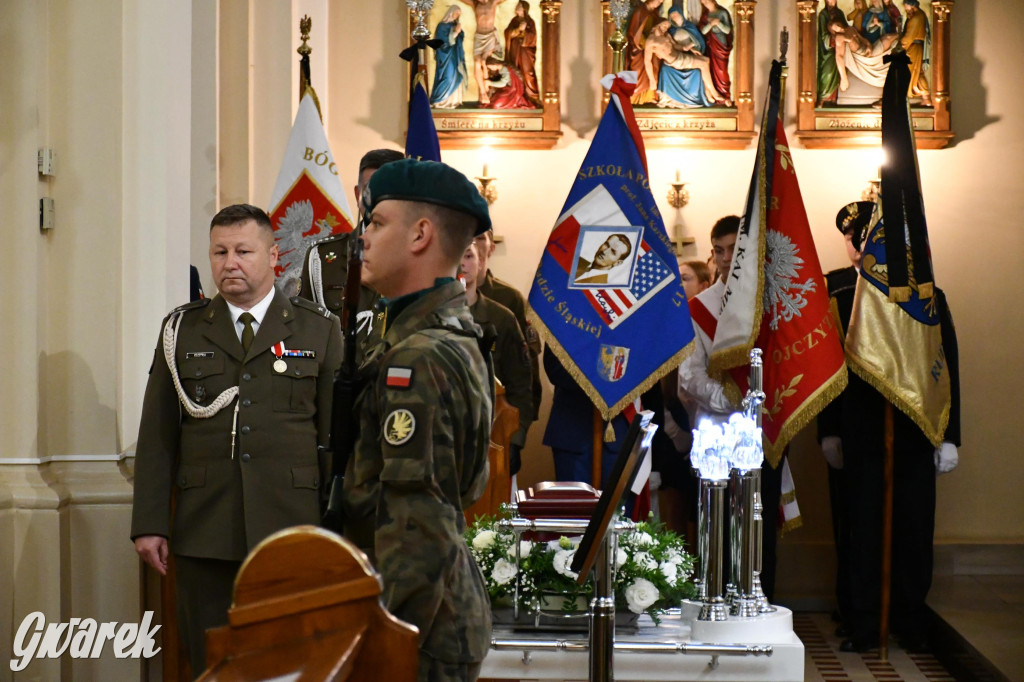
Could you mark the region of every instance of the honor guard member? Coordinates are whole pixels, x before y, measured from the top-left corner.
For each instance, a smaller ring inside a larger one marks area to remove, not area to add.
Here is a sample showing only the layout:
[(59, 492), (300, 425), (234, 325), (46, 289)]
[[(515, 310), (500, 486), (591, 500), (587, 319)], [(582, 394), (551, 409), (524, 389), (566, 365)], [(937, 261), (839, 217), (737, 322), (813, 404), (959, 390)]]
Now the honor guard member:
[[(828, 480), (834, 540), (836, 551), (836, 590), (837, 612), (834, 616), (838, 621), (837, 636), (845, 638), (851, 634), (847, 624), (851, 612), (849, 539), (850, 521), (846, 509), (842, 445), (840, 436), (844, 393), (828, 404), (819, 414), (817, 421), (819, 442), (828, 465)], [(874, 202), (860, 201), (845, 205), (836, 215), (836, 227), (844, 237), (849, 266), (826, 273), (826, 284), (844, 339), (849, 325), (861, 257), (860, 248), (874, 208)]]
[[(855, 372), (850, 372), (848, 386), (822, 413), (818, 426), (823, 451), (832, 469), (841, 470), (841, 498), (846, 531), (838, 540), (846, 542), (845, 571), (840, 565), (839, 576), (847, 585), (837, 586), (843, 623), (847, 638), (840, 643), (841, 651), (865, 651), (878, 646), (880, 614), (884, 444), (886, 398)], [(893, 412), (893, 484), (891, 589), (892, 596), (891, 625), (902, 649), (914, 654), (927, 650), (928, 611), (925, 601), (932, 582), (936, 487), (936, 476), (957, 467), (960, 442), (959, 368), (956, 333), (943, 290), (935, 288), (935, 304), (940, 327), (942, 348), (948, 365), (951, 399), (948, 423), (942, 444), (936, 449), (913, 420), (897, 408)], [(873, 205), (859, 202), (845, 207), (836, 218), (848, 240), (848, 247), (858, 251), (868, 224), (859, 233), (855, 228), (865, 214), (870, 218)], [(856, 283), (847, 275), (829, 274), (829, 290), (834, 288), (844, 334), (850, 319)]]
[(339, 320), (324, 308), (294, 296), (290, 300), (274, 288), (274, 267), (279, 259), (269, 216), (260, 208), (239, 204), (221, 210), (211, 221), (209, 255), (218, 295), (182, 306), (165, 318), (146, 389), (137, 446), (131, 535), (138, 555), (161, 574), (166, 574), (169, 551), (175, 554), (178, 622), (194, 676), (205, 670), (205, 629), (225, 624), (235, 576), (247, 553), (269, 534), (290, 526), (320, 522), (321, 484), (329, 473), (326, 469), (334, 380), (342, 359)]
[(463, 538), (465, 523), (462, 511), (480, 497), (487, 484), (489, 435), (492, 415), (493, 376), (480, 347), (482, 334), (469, 311), (463, 286), (455, 278), (463, 252), (475, 235), (490, 227), (487, 204), (467, 177), (442, 163), (407, 159), (386, 164), (374, 174), (362, 201), (371, 218), (364, 234), (363, 282), (381, 293), (385, 303), (383, 337), (368, 351), (360, 372), (369, 381), (359, 398), (360, 433), (344, 479), (345, 533), (371, 557), (383, 580), (385, 604), (394, 615), (419, 627), (419, 680), (474, 680), (489, 647), (491, 623), (489, 600), (483, 579)]
[[(506, 282), (494, 276), (489, 269), (489, 260), (496, 247), (493, 237), (493, 229), (489, 229), (475, 239), (480, 261), (477, 289), (479, 293), (509, 309), (514, 315), (528, 346), (531, 371), (531, 383), (532, 401), (535, 409), (539, 409), (542, 396), (540, 373), (542, 345), (539, 335), (526, 316), (526, 301), (522, 293)], [(511, 472), (514, 476), (521, 467), (521, 450), (525, 442), (526, 430), (524, 428), (521, 439), (517, 437), (511, 446), (510, 459)]]
[[(305, 254), (299, 285), (298, 295), (325, 307), (340, 318), (348, 272), (349, 239), (351, 232), (330, 235), (312, 244)], [(372, 343), (372, 339), (379, 338), (382, 313), (374, 308), (379, 297), (378, 293), (363, 285), (360, 290), (358, 321), (360, 350)], [(358, 183), (353, 189), (358, 207), (363, 190), (374, 172), (384, 164), (405, 158), (401, 152), (388, 149), (376, 149), (368, 152), (361, 158), (359, 166)], [(361, 353), (357, 353), (357, 358), (361, 359)]]

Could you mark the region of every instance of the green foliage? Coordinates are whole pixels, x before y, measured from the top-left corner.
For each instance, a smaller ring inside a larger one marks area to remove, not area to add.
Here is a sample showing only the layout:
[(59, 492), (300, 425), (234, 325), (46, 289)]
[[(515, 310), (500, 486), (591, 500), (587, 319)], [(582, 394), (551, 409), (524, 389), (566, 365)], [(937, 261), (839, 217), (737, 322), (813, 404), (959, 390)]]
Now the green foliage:
[[(563, 537), (546, 543), (521, 540), (517, 551), (514, 532), (502, 526), (501, 521), (511, 517), (507, 512), (497, 516), (480, 517), (466, 532), (465, 539), (482, 573), (493, 604), (510, 604), (515, 597), (518, 579), (520, 608), (532, 613), (538, 608), (550, 609), (550, 595), (561, 596), (559, 608), (566, 613), (579, 613), (581, 603), (588, 601), (593, 590), (592, 577), (580, 586), (570, 568), (581, 537)], [(650, 615), (655, 621), (666, 608), (679, 605), (682, 599), (695, 596), (696, 591), (691, 579), (694, 569), (694, 558), (686, 552), (683, 538), (655, 520), (639, 522), (634, 530), (620, 534), (617, 540), (614, 583), (617, 608)]]

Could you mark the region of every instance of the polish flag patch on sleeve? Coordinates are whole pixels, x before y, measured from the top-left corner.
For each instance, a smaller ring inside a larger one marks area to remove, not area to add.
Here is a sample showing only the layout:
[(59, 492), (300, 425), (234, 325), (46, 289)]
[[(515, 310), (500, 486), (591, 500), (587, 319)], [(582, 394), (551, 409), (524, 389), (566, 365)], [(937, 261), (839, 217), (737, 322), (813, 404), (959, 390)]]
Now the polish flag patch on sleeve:
[(412, 377), (412, 368), (406, 367), (390, 367), (387, 372), (386, 379), (386, 386), (393, 388), (407, 388), (411, 385)]

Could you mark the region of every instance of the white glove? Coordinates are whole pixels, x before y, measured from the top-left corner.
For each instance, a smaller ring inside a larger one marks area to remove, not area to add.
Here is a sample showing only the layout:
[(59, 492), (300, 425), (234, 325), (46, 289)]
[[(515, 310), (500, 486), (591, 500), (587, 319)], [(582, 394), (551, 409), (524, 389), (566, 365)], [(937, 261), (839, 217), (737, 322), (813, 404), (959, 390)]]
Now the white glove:
[(934, 459), (936, 470), (938, 474), (948, 473), (958, 466), (958, 454), (957, 447), (953, 444), (949, 442), (944, 442), (940, 447), (936, 448), (934, 455)]
[(830, 467), (839, 470), (843, 469), (843, 451), (840, 437), (836, 436), (827, 436), (822, 439), (821, 444), (823, 454)]

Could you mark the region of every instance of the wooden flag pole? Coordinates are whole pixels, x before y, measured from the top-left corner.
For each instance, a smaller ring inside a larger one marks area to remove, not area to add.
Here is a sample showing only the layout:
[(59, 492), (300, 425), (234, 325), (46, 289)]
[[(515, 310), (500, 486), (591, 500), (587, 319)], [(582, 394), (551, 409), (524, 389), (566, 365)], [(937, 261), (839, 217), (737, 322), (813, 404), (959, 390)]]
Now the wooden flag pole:
[(886, 401), (884, 428), (884, 443), (885, 447), (883, 467), (883, 516), (881, 544), (881, 591), (879, 623), (879, 659), (884, 662), (888, 660), (888, 643), (891, 596), (892, 530), (894, 479), (894, 408), (891, 402)]
[(603, 422), (600, 412), (595, 406), (593, 412), (592, 456), (592, 476), (591, 485), (596, 489), (601, 489), (601, 483), (604, 436)]

